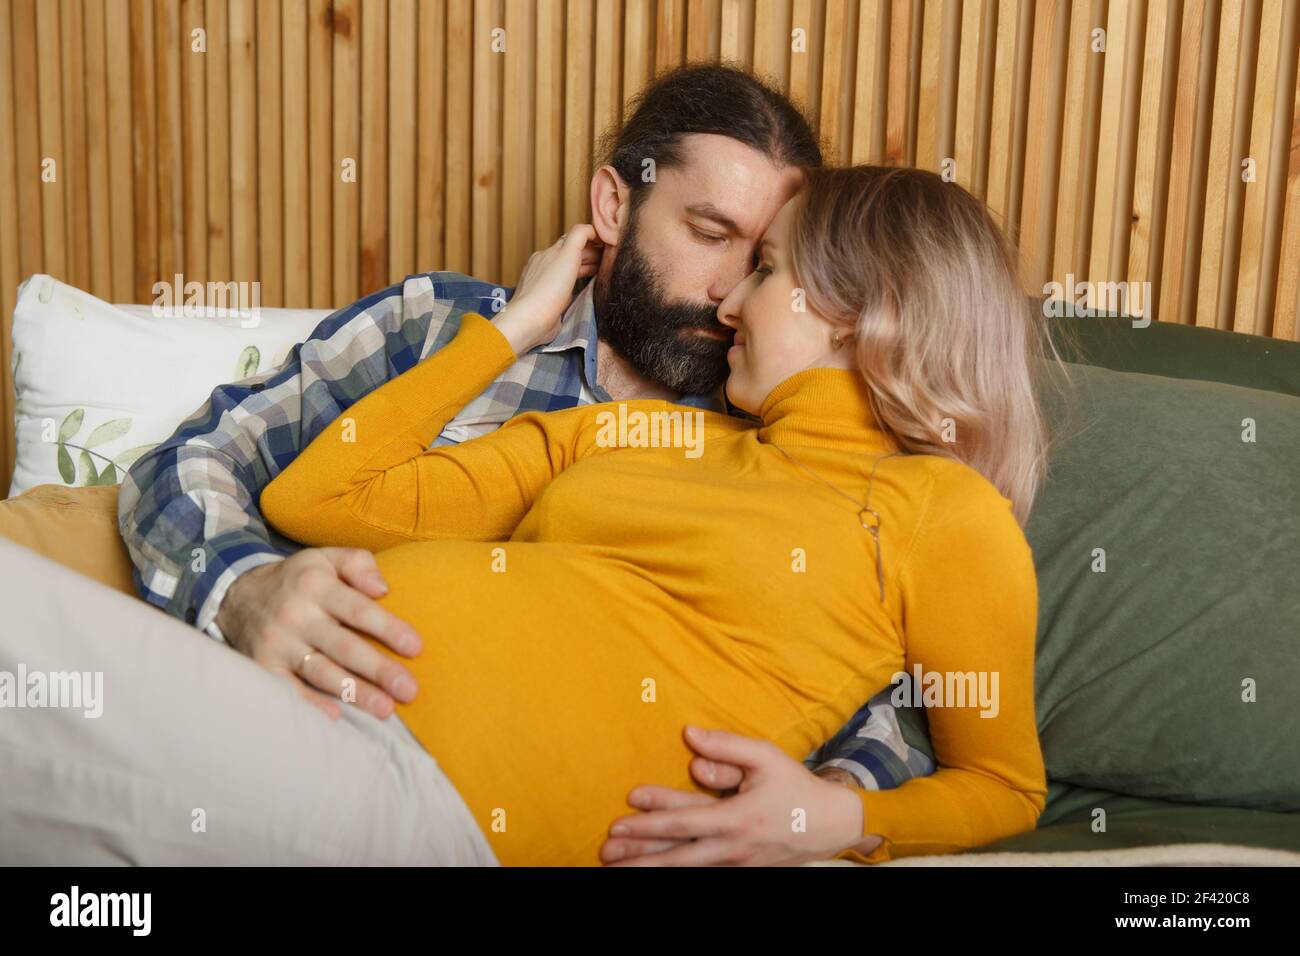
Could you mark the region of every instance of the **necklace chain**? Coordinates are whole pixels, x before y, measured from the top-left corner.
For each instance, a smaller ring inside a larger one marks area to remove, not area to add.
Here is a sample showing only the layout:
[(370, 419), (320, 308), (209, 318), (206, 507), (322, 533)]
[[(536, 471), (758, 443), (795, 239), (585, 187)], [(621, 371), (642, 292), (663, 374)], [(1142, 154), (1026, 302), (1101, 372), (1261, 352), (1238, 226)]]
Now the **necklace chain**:
[[(855, 498), (812, 470), (797, 459), (776, 442), (769, 442), (789, 460), (811, 476), (850, 501), (859, 508), (858, 515), (862, 527), (873, 537), (876, 553), (876, 561), (881, 603), (885, 600), (884, 590), (883, 567), (881, 558), (880, 529), (881, 521), (879, 513), (869, 507), (870, 500), (876, 469), (882, 460), (901, 454), (896, 451), (876, 458), (869, 478), (866, 501), (860, 505)], [(865, 517), (868, 513), (874, 520), (874, 524), (868, 524)]]

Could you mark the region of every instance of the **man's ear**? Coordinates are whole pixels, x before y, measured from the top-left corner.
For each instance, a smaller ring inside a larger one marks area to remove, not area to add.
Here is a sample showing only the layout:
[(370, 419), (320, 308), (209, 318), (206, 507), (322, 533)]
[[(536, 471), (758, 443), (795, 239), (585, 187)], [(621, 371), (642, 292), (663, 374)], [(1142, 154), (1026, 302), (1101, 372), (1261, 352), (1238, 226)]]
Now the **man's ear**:
[(618, 246), (626, 226), (630, 209), (630, 189), (612, 166), (605, 164), (594, 172), (591, 184), (592, 223), (602, 243), (609, 248)]

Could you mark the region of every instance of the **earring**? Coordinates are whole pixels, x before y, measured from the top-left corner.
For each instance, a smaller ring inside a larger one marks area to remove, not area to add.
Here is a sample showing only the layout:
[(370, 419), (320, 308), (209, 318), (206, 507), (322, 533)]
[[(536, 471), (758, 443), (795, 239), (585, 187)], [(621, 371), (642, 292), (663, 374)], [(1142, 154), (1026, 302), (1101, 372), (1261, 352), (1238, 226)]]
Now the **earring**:
[(839, 332), (837, 329), (832, 336), (832, 348), (838, 350), (844, 344)]

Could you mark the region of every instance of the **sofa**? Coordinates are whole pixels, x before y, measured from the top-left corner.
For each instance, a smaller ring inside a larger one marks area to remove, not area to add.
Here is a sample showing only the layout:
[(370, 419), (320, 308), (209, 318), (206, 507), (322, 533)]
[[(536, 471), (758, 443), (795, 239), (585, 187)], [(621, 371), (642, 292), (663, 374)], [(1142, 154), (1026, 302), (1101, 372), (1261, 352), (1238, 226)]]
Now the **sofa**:
[[(1047, 805), (1036, 830), (959, 855), (901, 859), (885, 865), (1300, 863), (1300, 690), (1300, 343), (1102, 315), (1047, 316), (1039, 300), (1030, 300), (1031, 315), (1048, 326), (1069, 375), (1045, 377), (1044, 406), (1055, 438), (1047, 479), (1026, 529), (1039, 575), (1040, 617), (1035, 688), (1050, 786)], [(100, 480), (86, 486), (48, 481), (0, 503), (0, 535), (133, 597), (130, 563), (116, 529), (117, 485)], [(909, 743), (933, 755), (923, 710), (903, 708), (899, 716)]]

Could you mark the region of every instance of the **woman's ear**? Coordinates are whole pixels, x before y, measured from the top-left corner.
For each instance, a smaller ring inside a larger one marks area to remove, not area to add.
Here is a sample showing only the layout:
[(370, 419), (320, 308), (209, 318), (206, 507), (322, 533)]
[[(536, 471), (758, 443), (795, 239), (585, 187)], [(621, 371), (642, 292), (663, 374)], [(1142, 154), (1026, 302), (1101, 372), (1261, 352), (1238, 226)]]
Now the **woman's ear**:
[(592, 224), (605, 247), (618, 247), (628, 219), (630, 190), (613, 167), (607, 164), (597, 169), (593, 175), (591, 185)]

